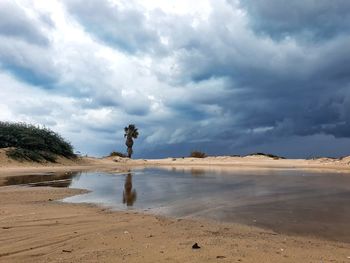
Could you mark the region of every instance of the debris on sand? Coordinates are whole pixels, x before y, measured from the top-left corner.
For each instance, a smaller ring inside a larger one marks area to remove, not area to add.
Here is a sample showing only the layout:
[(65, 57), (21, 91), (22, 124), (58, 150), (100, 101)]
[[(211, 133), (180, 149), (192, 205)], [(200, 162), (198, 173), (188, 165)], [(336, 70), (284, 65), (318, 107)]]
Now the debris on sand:
[(192, 249), (200, 249), (201, 247), (197, 244), (199, 243), (195, 243), (192, 247)]

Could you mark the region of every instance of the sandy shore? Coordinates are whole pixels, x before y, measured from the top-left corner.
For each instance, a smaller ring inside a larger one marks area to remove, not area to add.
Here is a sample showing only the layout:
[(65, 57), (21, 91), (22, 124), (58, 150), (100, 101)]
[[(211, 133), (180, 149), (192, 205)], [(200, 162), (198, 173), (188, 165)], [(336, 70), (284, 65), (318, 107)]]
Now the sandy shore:
[[(2, 187), (0, 191), (0, 262), (318, 262), (350, 262), (350, 244), (300, 237), (280, 235), (273, 232), (251, 227), (232, 224), (221, 224), (210, 222), (172, 219), (129, 212), (114, 212), (89, 205), (77, 205), (62, 203), (54, 200), (82, 192), (79, 190), (50, 188)], [(197, 242), (201, 248), (196, 250), (192, 249), (192, 245)]]
[[(67, 196), (82, 193), (83, 190), (41, 187), (36, 188), (8, 186), (0, 188), (0, 262), (318, 262), (350, 262), (350, 244), (305, 237), (288, 236), (257, 228), (233, 224), (225, 224), (203, 221), (180, 220), (132, 212), (114, 212), (91, 205), (75, 205), (55, 201)], [(10, 176), (51, 172), (60, 172), (76, 170), (90, 170), (119, 171), (137, 167), (152, 166), (183, 167), (183, 169), (216, 169), (230, 171), (240, 169), (308, 169), (320, 171), (350, 172), (350, 158), (336, 159), (296, 160), (277, 160), (267, 157), (254, 156), (245, 158), (237, 157), (211, 157), (203, 159), (185, 158), (171, 158), (159, 160), (131, 160), (114, 157), (104, 159), (84, 158), (73, 163), (64, 160), (54, 165), (41, 165), (30, 163), (18, 163), (0, 158), (0, 179)], [(201, 248), (193, 251), (192, 245), (197, 242)]]
[(251, 169), (255, 170), (274, 169), (296, 169), (313, 170), (319, 172), (335, 172), (350, 173), (350, 156), (339, 159), (325, 158), (312, 159), (308, 160), (304, 159), (276, 159), (263, 156), (257, 156), (235, 157), (225, 156), (201, 158), (176, 158), (154, 159), (138, 159), (134, 160), (126, 158), (115, 157), (99, 158), (84, 157), (73, 161), (60, 158), (56, 164), (49, 163), (45, 164), (32, 163), (28, 162), (20, 162), (9, 160), (0, 150), (0, 177), (39, 173), (90, 170), (106, 171), (121, 170), (126, 170), (139, 167), (148, 167), (146, 166), (157, 167), (161, 166), (170, 167), (189, 167), (189, 168), (225, 170), (227, 171), (244, 169), (247, 170)]
[[(134, 163), (140, 163), (141, 165), (158, 166), (182, 166), (213, 167), (225, 167), (236, 170), (239, 169), (284, 169), (327, 170), (350, 172), (350, 157), (346, 157), (341, 159), (321, 158), (308, 160), (304, 159), (276, 159), (264, 156), (260, 156), (252, 155), (254, 156), (238, 157), (223, 156), (202, 158), (174, 158), (147, 160), (135, 160)], [(120, 158), (116, 160), (120, 162)]]

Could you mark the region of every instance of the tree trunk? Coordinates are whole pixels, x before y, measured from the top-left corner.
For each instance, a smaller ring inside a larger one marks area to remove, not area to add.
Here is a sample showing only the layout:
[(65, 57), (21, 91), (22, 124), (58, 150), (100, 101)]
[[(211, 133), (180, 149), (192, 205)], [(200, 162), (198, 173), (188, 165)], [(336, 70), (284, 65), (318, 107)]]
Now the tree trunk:
[(127, 151), (128, 153), (128, 157), (131, 158), (133, 151), (131, 147), (128, 147)]
[(126, 143), (127, 149), (128, 157), (131, 158), (133, 152), (132, 148), (133, 144), (133, 139), (131, 137), (127, 137)]

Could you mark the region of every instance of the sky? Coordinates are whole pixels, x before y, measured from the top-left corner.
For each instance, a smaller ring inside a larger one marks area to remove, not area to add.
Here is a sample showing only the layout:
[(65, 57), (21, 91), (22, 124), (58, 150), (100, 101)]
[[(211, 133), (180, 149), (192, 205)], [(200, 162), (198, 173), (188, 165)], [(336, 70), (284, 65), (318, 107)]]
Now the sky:
[(350, 155), (350, 0), (298, 0), (290, 1), (268, 0), (100, 0), (0, 0), (0, 121), (25, 122), (50, 128), (71, 142), (77, 152), (94, 156), (104, 156), (113, 151), (126, 152), (123, 128), (130, 123), (138, 126), (140, 135), (134, 145), (135, 158), (148, 158), (188, 156), (191, 150), (199, 150), (211, 155), (231, 155), (264, 152), (293, 158), (317, 156), (337, 156)]

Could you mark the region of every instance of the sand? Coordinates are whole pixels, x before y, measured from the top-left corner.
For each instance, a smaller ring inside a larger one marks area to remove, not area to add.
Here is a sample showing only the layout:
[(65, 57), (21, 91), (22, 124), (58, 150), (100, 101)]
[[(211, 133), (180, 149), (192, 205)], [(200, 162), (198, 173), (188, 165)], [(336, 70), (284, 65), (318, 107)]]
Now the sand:
[[(133, 212), (114, 212), (107, 209), (91, 205), (80, 205), (63, 203), (56, 201), (65, 197), (84, 192), (84, 190), (59, 188), (40, 187), (36, 188), (7, 186), (0, 188), (0, 262), (318, 262), (350, 262), (350, 244), (312, 238), (278, 234), (267, 230), (235, 224), (227, 224), (196, 220), (180, 220)], [(320, 171), (350, 172), (350, 158), (337, 159), (295, 160), (276, 160), (272, 158), (258, 156), (242, 157), (211, 157), (203, 159), (185, 158), (171, 158), (159, 160), (130, 160), (116, 157), (103, 159), (85, 158), (74, 162), (63, 160), (54, 165), (46, 164), (21, 163), (10, 161), (0, 154), (0, 180), (8, 176), (38, 173), (77, 170), (98, 170), (119, 171), (141, 166), (178, 166), (184, 169), (217, 169), (229, 171), (233, 169), (312, 169)], [(194, 250), (191, 246), (197, 242), (201, 248)]]
[[(0, 262), (318, 262), (350, 262), (350, 244), (326, 241), (310, 238), (282, 235), (262, 229), (233, 224), (222, 224), (211, 222), (173, 219), (131, 212), (113, 212), (106, 209), (88, 205), (75, 205), (54, 201), (70, 195), (81, 193), (81, 190), (54, 188), (2, 187), (0, 191)], [(201, 248), (196, 250), (192, 249), (193, 243), (197, 243)]]
[(154, 159), (132, 159), (116, 157), (97, 158), (89, 157), (81, 157), (76, 160), (72, 160), (61, 158), (55, 164), (49, 163), (40, 164), (31, 162), (20, 162), (8, 159), (4, 151), (0, 149), (0, 177), (49, 172), (57, 172), (87, 170), (109, 171), (118, 170), (126, 170), (138, 167), (172, 167), (174, 166), (195, 169), (207, 169), (226, 170), (226, 171), (243, 169), (247, 170), (251, 169), (255, 170), (288, 169), (311, 170), (319, 172), (335, 172), (350, 173), (350, 156), (338, 159), (328, 158), (320, 158), (307, 160), (305, 159), (276, 159), (265, 156), (256, 155), (243, 157), (236, 157), (224, 156), (201, 158), (176, 158)]

